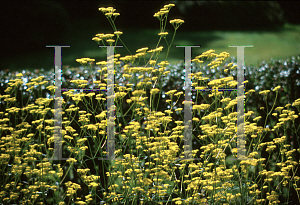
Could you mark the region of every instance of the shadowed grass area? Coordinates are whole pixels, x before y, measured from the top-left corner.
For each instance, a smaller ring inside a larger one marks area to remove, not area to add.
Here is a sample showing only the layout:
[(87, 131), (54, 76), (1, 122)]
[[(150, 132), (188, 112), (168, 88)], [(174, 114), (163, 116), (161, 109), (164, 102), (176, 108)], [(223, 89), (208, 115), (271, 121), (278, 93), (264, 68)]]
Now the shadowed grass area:
[[(292, 25), (286, 24), (282, 30), (277, 32), (273, 31), (228, 31), (184, 32), (179, 29), (176, 35), (168, 57), (168, 61), (173, 64), (184, 60), (184, 48), (175, 48), (175, 45), (201, 45), (201, 48), (192, 48), (192, 58), (209, 49), (213, 49), (218, 53), (225, 51), (236, 57), (236, 48), (229, 48), (228, 45), (253, 45), (254, 47), (245, 49), (245, 61), (246, 65), (258, 66), (263, 60), (267, 61), (272, 58), (275, 60), (277, 59), (299, 54), (300, 46), (300, 25)], [(98, 33), (112, 33), (113, 30), (97, 29), (94, 21), (83, 21), (77, 23), (67, 36), (69, 36), (62, 45), (70, 45), (70, 48), (62, 48), (62, 64), (76, 67), (81, 65), (74, 60), (84, 57), (94, 58), (98, 61), (106, 60), (106, 55), (104, 51), (98, 47), (97, 43), (91, 40), (94, 35)], [(3, 62), (3, 69), (17, 70), (19, 71), (26, 69), (32, 71), (35, 69), (43, 68), (46, 70), (50, 70), (54, 68), (54, 48), (45, 48), (41, 52), (29, 54), (24, 53), (22, 56), (13, 56)], [(127, 29), (122, 30), (124, 34), (120, 37), (133, 55), (137, 49), (147, 46), (150, 49), (155, 48), (159, 38), (158, 34), (160, 30), (146, 29), (141, 30)], [(163, 39), (159, 44), (165, 48), (157, 61), (165, 60), (167, 49), (167, 45)], [(121, 56), (130, 55), (126, 48), (125, 47), (115, 49)], [(168, 43), (170, 43), (173, 35), (173, 28), (166, 30), (170, 33), (167, 37)], [(118, 45), (123, 45), (119, 40)], [(151, 56), (148, 53), (148, 58)]]

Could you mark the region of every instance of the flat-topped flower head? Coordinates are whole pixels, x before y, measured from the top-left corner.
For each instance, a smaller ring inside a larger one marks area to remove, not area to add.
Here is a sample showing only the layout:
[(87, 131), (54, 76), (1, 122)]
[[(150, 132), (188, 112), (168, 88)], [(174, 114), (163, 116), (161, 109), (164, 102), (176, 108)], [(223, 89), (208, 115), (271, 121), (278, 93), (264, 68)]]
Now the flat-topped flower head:
[(176, 94), (177, 90), (171, 90), (167, 92), (166, 91), (166, 95), (168, 95), (173, 96), (175, 92)]
[(103, 65), (101, 66), (107, 65), (107, 61), (99, 61), (101, 62), (97, 62), (96, 65)]
[(110, 17), (114, 14), (110, 12), (111, 13), (107, 13), (104, 15)]
[(167, 33), (169, 32), (161, 32), (157, 35), (164, 37), (169, 34)]
[(98, 33), (100, 34), (96, 34), (95, 36), (101, 38), (106, 35), (103, 33)]
[(175, 29), (176, 31), (183, 22), (184, 24), (184, 20), (180, 19), (172, 19), (174, 20), (170, 20), (170, 22), (173, 26)]
[(114, 44), (115, 40), (113, 39), (107, 39), (106, 41), (110, 44), (108, 45), (112, 45), (113, 42)]
[(159, 12), (161, 15), (169, 13), (170, 12), (166, 9), (161, 9)]
[(154, 95), (160, 91), (158, 88), (154, 88), (149, 92)]
[(154, 52), (161, 52), (163, 48), (163, 46), (161, 46), (155, 49), (154, 48)]
[(175, 95), (174, 93), (174, 96), (178, 96), (178, 97), (184, 93), (181, 91), (179, 93), (178, 91)]
[(118, 36), (122, 35), (124, 33), (120, 31), (115, 31), (114, 34)]
[(112, 7), (108, 7), (106, 8), (102, 7), (98, 9), (100, 11), (104, 13), (108, 13), (106, 12), (110, 13), (112, 13), (117, 9), (115, 9)]
[(261, 116), (259, 116), (255, 118), (254, 117), (253, 121), (257, 121), (257, 120), (261, 119)]
[(135, 51), (138, 53), (141, 52), (146, 52), (144, 51), (148, 50), (148, 47), (143, 47), (145, 48), (141, 48)]
[(159, 63), (157, 64), (163, 67), (165, 67), (170, 64), (169, 63), (168, 61), (160, 61), (162, 62)]
[(175, 6), (175, 4), (167, 4), (169, 5), (166, 5), (163, 7), (169, 9)]
[(266, 90), (259, 92), (259, 94), (266, 95), (271, 91), (269, 90)]
[(278, 91), (281, 87), (282, 86), (278, 86), (273, 89), (274, 92), (278, 92)]
[(95, 59), (86, 58), (82, 58), (80, 59), (76, 59), (76, 62), (78, 62), (83, 65), (86, 64), (90, 63), (91, 62), (95, 61)]
[(93, 37), (92, 40), (98, 42), (100, 42), (102, 39), (98, 37)]
[(149, 63), (151, 65), (155, 65), (156, 64), (156, 60), (150, 60)]
[(142, 95), (147, 93), (143, 90), (136, 90), (131, 94), (135, 96), (138, 95)]

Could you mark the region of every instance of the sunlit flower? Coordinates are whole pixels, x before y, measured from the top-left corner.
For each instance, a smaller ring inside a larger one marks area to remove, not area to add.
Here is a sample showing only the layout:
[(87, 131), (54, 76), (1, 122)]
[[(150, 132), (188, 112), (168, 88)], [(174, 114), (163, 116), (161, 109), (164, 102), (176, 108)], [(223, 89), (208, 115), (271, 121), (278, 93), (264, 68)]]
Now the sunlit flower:
[(266, 95), (271, 91), (269, 90), (266, 90), (259, 92), (259, 94)]
[(275, 92), (279, 90), (281, 87), (282, 86), (278, 86), (274, 88), (273, 91), (275, 91)]
[(169, 32), (161, 32), (157, 35), (162, 36), (163, 36), (163, 37), (169, 34), (167, 33)]

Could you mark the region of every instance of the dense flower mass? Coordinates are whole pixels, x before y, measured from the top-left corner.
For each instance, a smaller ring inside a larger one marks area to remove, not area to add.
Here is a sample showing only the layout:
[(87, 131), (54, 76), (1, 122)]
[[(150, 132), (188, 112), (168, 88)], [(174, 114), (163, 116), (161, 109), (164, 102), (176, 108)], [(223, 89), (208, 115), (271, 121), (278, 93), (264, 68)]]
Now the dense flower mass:
[[(48, 81), (54, 75), (29, 77), (30, 82), (24, 80), (25, 72), (12, 76), (5, 83), (6, 87), (0, 96), (0, 130), (1, 134), (0, 149), (0, 200), (3, 204), (142, 204), (288, 204), (291, 200), (295, 204), (300, 202), (299, 150), (289, 139), (294, 138), (299, 139), (299, 126), (300, 98), (283, 106), (276, 106), (281, 86), (258, 92), (266, 102), (266, 106), (254, 111), (250, 110), (246, 104), (244, 117), (245, 155), (248, 159), (237, 159), (237, 122), (238, 118), (236, 93), (223, 91), (226, 89), (233, 90), (237, 87), (236, 74), (237, 65), (225, 62), (231, 56), (226, 51), (216, 55), (214, 50), (207, 51), (193, 59), (192, 88), (192, 101), (185, 101), (185, 92), (180, 77), (185, 75), (183, 69), (170, 71), (170, 65), (167, 59), (158, 62), (158, 55), (164, 48), (158, 44), (156, 48), (150, 49), (146, 47), (137, 50), (135, 55), (121, 56), (117, 53), (113, 57), (116, 80), (112, 86), (108, 78), (108, 63), (104, 60), (94, 63), (95, 59), (83, 58), (75, 60), (88, 72), (77, 73), (69, 71), (72, 79), (63, 78), (64, 84), (70, 86), (70, 90), (62, 92), (62, 104), (61, 121), (57, 120), (57, 112), (54, 108), (57, 99), (54, 94), (57, 87)], [(117, 30), (113, 20), (119, 15), (113, 7), (99, 8), (115, 29), (113, 34), (98, 34), (92, 39), (100, 45), (116, 45), (123, 32)], [(168, 33), (165, 29), (168, 13), (175, 4), (168, 4), (155, 14), (161, 24), (160, 38), (167, 40)], [(187, 125), (184, 119), (186, 111), (190, 106), (192, 114), (191, 144), (186, 138)], [(244, 96), (246, 102), (257, 92), (253, 89), (246, 89)], [(170, 21), (176, 30), (184, 21), (179, 18)], [(206, 73), (215, 69), (219, 71), (214, 80)], [(62, 156), (65, 160), (57, 160), (57, 150), (60, 146)], [(61, 141), (54, 130), (61, 125)], [(108, 109), (109, 99), (113, 97), (114, 106)], [(90, 74), (92, 69), (98, 71), (92, 80)], [(145, 66), (139, 65), (141, 57), (146, 61)], [(114, 89), (113, 96), (108, 96), (107, 90)], [(167, 55), (174, 39), (173, 35), (172, 43), (168, 44)], [(271, 98), (273, 104), (270, 109), (268, 102)], [(109, 130), (110, 125), (114, 125), (114, 130)], [(113, 159), (108, 158), (113, 150)], [(110, 138), (113, 132), (114, 139)]]

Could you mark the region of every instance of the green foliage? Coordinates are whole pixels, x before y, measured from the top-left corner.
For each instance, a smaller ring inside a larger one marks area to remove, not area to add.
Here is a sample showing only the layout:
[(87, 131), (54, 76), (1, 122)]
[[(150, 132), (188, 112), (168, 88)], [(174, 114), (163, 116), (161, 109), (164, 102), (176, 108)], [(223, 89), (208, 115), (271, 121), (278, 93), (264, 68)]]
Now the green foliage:
[[(127, 204), (242, 204), (292, 203), (299, 203), (299, 123), (300, 99), (294, 99), (297, 95), (296, 90), (293, 98), (284, 98), (285, 93), (293, 94), (291, 85), (284, 84), (287, 77), (280, 76), (279, 71), (287, 70), (294, 64), (292, 72), (298, 74), (299, 57), (288, 60), (280, 65), (271, 62), (268, 66), (271, 71), (260, 68), (247, 68), (245, 78), (245, 130), (246, 156), (254, 160), (236, 160), (236, 134), (237, 130), (236, 91), (222, 91), (221, 88), (232, 89), (236, 87), (236, 68), (235, 59), (229, 57), (229, 53), (224, 52), (217, 54), (210, 50), (193, 59), (192, 68), (193, 106), (192, 155), (194, 159), (184, 160), (184, 104), (184, 84), (185, 75), (183, 62), (172, 66), (166, 60), (158, 63), (157, 58), (162, 48), (158, 45), (153, 49), (143, 48), (138, 50), (136, 55), (125, 56), (115, 55), (115, 150), (116, 159), (112, 160), (97, 160), (107, 155), (107, 110), (106, 105), (107, 67), (106, 60), (94, 63), (95, 59), (86, 58), (76, 59), (82, 66), (78, 68), (62, 68), (62, 87), (75, 89), (80, 88), (92, 89), (99, 88), (99, 91), (63, 91), (62, 135), (63, 139), (62, 154), (69, 159), (65, 161), (48, 160), (54, 156), (54, 90), (53, 73), (49, 72), (42, 75), (25, 71), (17, 74), (1, 72), (0, 117), (0, 132), (1, 136), (0, 147), (0, 198), (3, 204)], [(111, 45), (122, 39), (114, 24), (114, 8), (100, 8), (111, 22), (115, 34), (98, 34), (96, 41)], [(167, 42), (165, 30), (169, 8), (173, 5), (167, 5), (154, 15), (161, 24), (160, 38)], [(176, 30), (183, 21), (176, 19), (170, 22)], [(292, 76), (291, 81), (297, 86), (298, 81)], [(272, 77), (278, 79), (278, 83), (272, 81)], [(150, 57), (146, 59), (146, 52), (150, 53)], [(174, 40), (174, 34), (168, 49)], [(204, 92), (203, 88), (212, 89)]]

